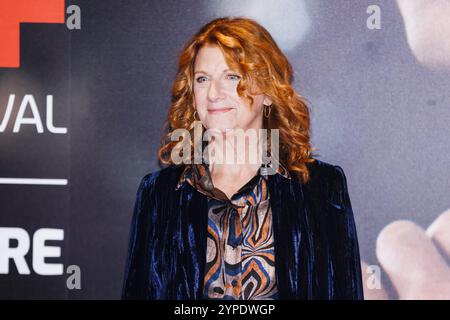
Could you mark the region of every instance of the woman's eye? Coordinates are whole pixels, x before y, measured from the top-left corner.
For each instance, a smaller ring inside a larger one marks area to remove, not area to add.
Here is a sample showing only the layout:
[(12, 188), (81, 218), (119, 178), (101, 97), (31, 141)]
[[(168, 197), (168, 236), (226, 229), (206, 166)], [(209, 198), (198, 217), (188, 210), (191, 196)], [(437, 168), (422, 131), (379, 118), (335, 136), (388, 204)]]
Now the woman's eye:
[(204, 80), (207, 78), (203, 76), (200, 76), (196, 78), (196, 81), (199, 83), (205, 82), (202, 80)]
[(238, 75), (234, 74), (229, 74), (228, 77), (229, 77), (233, 80), (239, 80), (242, 78)]

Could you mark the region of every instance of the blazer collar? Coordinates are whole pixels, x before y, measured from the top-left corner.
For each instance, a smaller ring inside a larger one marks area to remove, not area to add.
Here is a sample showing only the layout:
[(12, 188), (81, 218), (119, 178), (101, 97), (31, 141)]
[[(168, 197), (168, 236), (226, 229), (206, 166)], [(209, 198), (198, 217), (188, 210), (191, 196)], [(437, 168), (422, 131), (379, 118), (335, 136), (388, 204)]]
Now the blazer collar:
[[(188, 164), (184, 165), (184, 167), (176, 185), (175, 190), (179, 190), (182, 185), (187, 181), (193, 184), (193, 181), (198, 180), (198, 177), (203, 176), (201, 175), (209, 174), (209, 165), (205, 163), (199, 164)], [(283, 165), (280, 162), (277, 168), (275, 175), (279, 175), (287, 179), (291, 180), (291, 174), (287, 168)], [(258, 169), (258, 174), (262, 174), (262, 166)]]
[(305, 299), (311, 296), (311, 279), (308, 278), (312, 267), (310, 256), (312, 249), (309, 242), (307, 211), (305, 199), (304, 188), (297, 178), (289, 180), (283, 179), (278, 175), (269, 176), (269, 189), (272, 214), (275, 245), (275, 269), (279, 294), (279, 299), (285, 300), (294, 299)]

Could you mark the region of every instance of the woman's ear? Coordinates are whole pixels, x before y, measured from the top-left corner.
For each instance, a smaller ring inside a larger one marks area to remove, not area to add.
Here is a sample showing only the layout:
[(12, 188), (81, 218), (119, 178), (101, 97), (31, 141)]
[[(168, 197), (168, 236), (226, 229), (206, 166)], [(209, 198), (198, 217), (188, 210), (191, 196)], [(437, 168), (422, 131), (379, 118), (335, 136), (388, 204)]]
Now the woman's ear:
[(263, 101), (263, 104), (269, 106), (273, 104), (271, 103), (273, 103), (271, 98), (269, 96), (265, 95), (265, 97)]

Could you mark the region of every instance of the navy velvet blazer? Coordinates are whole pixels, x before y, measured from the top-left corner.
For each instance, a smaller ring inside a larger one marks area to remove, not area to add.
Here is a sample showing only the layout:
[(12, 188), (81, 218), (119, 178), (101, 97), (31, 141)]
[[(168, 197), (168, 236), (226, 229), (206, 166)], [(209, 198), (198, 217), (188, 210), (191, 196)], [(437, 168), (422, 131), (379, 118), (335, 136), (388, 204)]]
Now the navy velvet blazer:
[[(301, 184), (295, 174), (291, 172), (293, 179), (287, 180), (277, 174), (268, 176), (275, 242), (276, 277), (279, 294), (279, 299), (363, 299), (363, 294), (358, 239), (345, 175), (341, 167), (317, 160), (308, 165), (311, 179), (307, 184)], [(182, 166), (170, 166), (161, 170), (146, 175), (142, 180), (139, 187), (131, 225), (130, 238), (122, 295), (122, 299), (202, 299), (207, 242), (207, 197), (197, 191), (187, 182), (177, 191), (174, 190), (182, 171)]]

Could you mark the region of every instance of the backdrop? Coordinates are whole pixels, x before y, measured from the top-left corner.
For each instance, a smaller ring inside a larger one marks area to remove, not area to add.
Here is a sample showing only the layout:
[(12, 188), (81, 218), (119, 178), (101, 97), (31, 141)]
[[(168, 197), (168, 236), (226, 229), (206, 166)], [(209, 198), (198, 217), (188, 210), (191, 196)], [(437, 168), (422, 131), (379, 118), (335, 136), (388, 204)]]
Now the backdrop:
[(308, 99), (312, 112), (312, 142), (322, 160), (342, 167), (345, 171), (358, 232), (367, 299), (450, 297), (450, 274), (448, 264), (450, 253), (450, 214), (446, 211), (450, 206), (450, 125), (450, 26), (445, 17), (450, 16), (449, 1), (341, 0), (228, 1), (194, 0), (172, 1), (0, 0), (0, 299), (120, 299), (130, 223), (138, 184), (146, 173), (158, 170), (157, 153), (170, 100), (170, 90), (177, 66), (177, 55), (188, 38), (210, 19), (222, 16), (246, 16), (255, 19), (268, 29), (290, 60), (295, 70), (295, 89)]

